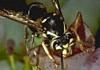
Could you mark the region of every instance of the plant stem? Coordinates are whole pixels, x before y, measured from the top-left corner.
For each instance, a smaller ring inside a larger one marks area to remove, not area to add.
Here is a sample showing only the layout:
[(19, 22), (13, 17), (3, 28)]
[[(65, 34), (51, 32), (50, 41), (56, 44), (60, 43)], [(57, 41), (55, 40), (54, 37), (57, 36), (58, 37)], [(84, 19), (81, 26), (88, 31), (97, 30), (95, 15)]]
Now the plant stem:
[(31, 70), (31, 65), (30, 67), (29, 61), (27, 57), (28, 56), (24, 56), (23, 58), (24, 62), (24, 66), (23, 70)]
[(12, 70), (16, 70), (15, 62), (14, 59), (14, 55), (12, 54), (13, 55), (9, 55), (9, 58)]

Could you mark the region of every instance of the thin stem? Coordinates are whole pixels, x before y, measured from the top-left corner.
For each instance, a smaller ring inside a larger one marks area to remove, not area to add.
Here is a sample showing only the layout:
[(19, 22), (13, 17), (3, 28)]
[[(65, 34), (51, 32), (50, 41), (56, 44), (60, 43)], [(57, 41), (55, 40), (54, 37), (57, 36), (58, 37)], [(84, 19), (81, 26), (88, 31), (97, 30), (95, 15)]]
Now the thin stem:
[(9, 55), (9, 58), (12, 70), (16, 70), (15, 62), (14, 59), (14, 55), (12, 54), (13, 55)]

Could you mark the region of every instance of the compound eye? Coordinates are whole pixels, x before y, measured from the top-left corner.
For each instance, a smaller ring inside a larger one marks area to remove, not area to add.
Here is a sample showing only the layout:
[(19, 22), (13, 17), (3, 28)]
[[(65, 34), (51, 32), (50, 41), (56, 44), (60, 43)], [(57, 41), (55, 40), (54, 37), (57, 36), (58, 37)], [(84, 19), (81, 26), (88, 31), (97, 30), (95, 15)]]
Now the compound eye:
[(52, 41), (51, 45), (54, 50), (58, 50), (57, 51), (62, 49), (61, 45), (60, 47), (59, 45), (59, 41), (57, 40), (53, 40), (55, 41)]
[(69, 39), (73, 38), (73, 35), (69, 32), (68, 31), (65, 35), (65, 38)]

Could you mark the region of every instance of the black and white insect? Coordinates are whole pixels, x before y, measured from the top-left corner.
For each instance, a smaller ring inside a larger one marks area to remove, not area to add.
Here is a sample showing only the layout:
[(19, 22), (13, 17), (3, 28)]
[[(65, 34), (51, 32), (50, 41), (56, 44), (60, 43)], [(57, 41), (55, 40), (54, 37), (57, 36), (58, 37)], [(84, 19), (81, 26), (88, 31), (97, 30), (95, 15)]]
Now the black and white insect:
[[(74, 32), (75, 36), (71, 33), (73, 32), (68, 31), (68, 29), (63, 16), (62, 14), (58, 0), (52, 0), (53, 3), (56, 11), (55, 12), (51, 12), (49, 13), (46, 8), (43, 4), (39, 2), (35, 2), (29, 5), (27, 9), (24, 11), (23, 16), (19, 15), (19, 14), (14, 12), (10, 10), (6, 10), (4, 9), (0, 10), (0, 15), (4, 17), (6, 17), (21, 23), (24, 24), (25, 28), (25, 38), (26, 48), (28, 55), (28, 56), (31, 61), (32, 57), (31, 59), (31, 54), (32, 53), (32, 55), (33, 53), (36, 59), (36, 63), (32, 65), (34, 65), (38, 67), (39, 60), (38, 60), (39, 58), (37, 52), (33, 49), (35, 48), (34, 41), (34, 37), (43, 38), (42, 44), (41, 44), (45, 52), (48, 56), (53, 62), (57, 67), (58, 63), (59, 62), (56, 62), (55, 58), (54, 58), (52, 53), (49, 50), (49, 49), (53, 51), (55, 54), (56, 55), (60, 57), (61, 59), (61, 70), (63, 70), (64, 69), (63, 64), (63, 58), (70, 56), (73, 54), (73, 46), (77, 43), (79, 44), (81, 50), (84, 51), (89, 52), (90, 50), (85, 49), (82, 45), (82, 44), (90, 46), (94, 46), (92, 45), (81, 41), (79, 36), (76, 31), (72, 28), (70, 29)], [(28, 29), (27, 31), (28, 27), (32, 32), (31, 39), (31, 43), (29, 40), (28, 35)], [(29, 45), (32, 49), (32, 52), (31, 53), (29, 53), (30, 49), (29, 50)], [(76, 40), (74, 37), (78, 38), (77, 39), (77, 42)], [(29, 43), (29, 41), (30, 42), (30, 46)], [(80, 11), (79, 14), (80, 16)]]

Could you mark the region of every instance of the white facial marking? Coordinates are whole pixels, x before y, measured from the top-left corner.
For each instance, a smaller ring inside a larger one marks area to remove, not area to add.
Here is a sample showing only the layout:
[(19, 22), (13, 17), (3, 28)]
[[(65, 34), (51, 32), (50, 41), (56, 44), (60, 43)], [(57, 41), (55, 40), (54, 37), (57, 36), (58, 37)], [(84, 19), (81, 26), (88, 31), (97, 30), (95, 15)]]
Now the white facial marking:
[(65, 45), (63, 45), (63, 48), (68, 48), (68, 43)]
[(69, 43), (72, 43), (73, 42), (73, 38), (71, 38)]
[(60, 47), (62, 46), (57, 46), (56, 49), (57, 50), (63, 49)]
[(67, 55), (67, 50), (65, 48), (62, 53), (65, 55), (66, 53)]

